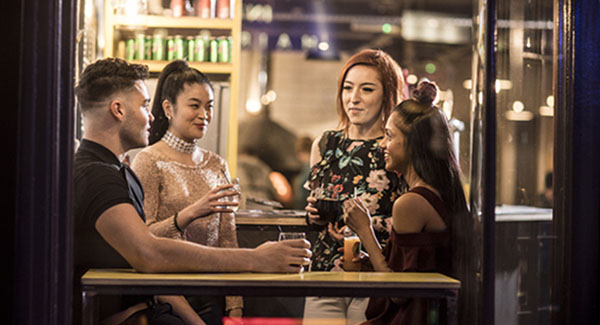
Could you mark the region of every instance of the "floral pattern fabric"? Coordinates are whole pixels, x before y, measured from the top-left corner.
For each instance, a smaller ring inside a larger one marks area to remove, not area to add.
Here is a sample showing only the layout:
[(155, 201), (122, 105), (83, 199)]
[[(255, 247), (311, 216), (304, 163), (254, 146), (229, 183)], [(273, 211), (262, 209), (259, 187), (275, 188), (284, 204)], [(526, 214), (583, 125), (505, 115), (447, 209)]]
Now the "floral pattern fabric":
[[(309, 185), (312, 195), (318, 198), (324, 197), (342, 201), (356, 196), (361, 198), (371, 213), (374, 229), (380, 243), (384, 246), (390, 234), (392, 208), (394, 200), (403, 192), (400, 181), (396, 174), (384, 170), (385, 165), (383, 151), (378, 144), (382, 137), (368, 140), (355, 140), (345, 137), (342, 131), (326, 131), (322, 137), (325, 145), (321, 150), (322, 160), (312, 167), (309, 179)], [(318, 232), (317, 239), (313, 246), (313, 256), (311, 270), (316, 271), (329, 271), (335, 266), (335, 262), (341, 255), (337, 248), (343, 247), (343, 240), (339, 240), (331, 236), (328, 230), (328, 225), (324, 227), (314, 227)], [(343, 215), (340, 215), (331, 222), (335, 228), (341, 229), (344, 225)]]

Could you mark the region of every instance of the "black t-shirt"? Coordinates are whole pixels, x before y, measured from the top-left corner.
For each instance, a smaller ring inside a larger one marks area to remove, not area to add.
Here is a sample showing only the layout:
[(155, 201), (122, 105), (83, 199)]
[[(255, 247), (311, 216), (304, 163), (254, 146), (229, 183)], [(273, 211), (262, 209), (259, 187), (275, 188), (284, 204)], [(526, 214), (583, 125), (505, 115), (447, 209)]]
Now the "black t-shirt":
[[(122, 164), (112, 152), (101, 145), (91, 141), (83, 139), (75, 155), (74, 168), (74, 225), (75, 239), (74, 243), (75, 261), (75, 291), (80, 294), (80, 277), (90, 268), (127, 268), (131, 267), (125, 259), (102, 238), (95, 228), (95, 224), (100, 215), (113, 206), (124, 203), (132, 204), (138, 213), (141, 219), (145, 221), (143, 202), (144, 196), (141, 184), (133, 172), (126, 164)], [(79, 298), (75, 296), (73, 301), (78, 302)], [(76, 313), (78, 308), (75, 303)]]

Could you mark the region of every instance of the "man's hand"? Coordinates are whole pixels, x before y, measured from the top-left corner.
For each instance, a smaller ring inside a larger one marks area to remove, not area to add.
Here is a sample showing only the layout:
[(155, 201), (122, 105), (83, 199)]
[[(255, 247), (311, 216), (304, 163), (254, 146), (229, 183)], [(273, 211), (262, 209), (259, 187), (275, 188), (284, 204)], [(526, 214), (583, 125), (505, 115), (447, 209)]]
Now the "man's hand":
[(273, 272), (298, 273), (302, 270), (304, 265), (309, 265), (312, 254), (310, 250), (310, 242), (304, 239), (295, 239), (291, 240), (285, 240), (277, 242), (273, 242), (269, 241), (262, 244), (256, 248), (257, 264), (260, 268), (255, 271), (262, 272), (269, 273)]

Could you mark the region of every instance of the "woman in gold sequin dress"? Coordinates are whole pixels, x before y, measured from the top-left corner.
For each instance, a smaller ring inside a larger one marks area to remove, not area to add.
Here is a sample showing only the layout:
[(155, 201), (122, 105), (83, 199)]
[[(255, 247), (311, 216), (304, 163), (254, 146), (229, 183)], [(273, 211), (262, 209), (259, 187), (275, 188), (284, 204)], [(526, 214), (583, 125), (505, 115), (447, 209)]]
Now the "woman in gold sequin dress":
[[(150, 130), (150, 146), (138, 153), (132, 163), (132, 167), (142, 183), (145, 193), (144, 203), (148, 226), (155, 235), (192, 241), (204, 245), (218, 247), (237, 247), (237, 240), (234, 216), (230, 207), (223, 207), (223, 203), (217, 200), (224, 195), (216, 185), (229, 178), (229, 173), (226, 161), (216, 153), (200, 148), (195, 143), (205, 135), (213, 116), (214, 93), (209, 79), (196, 69), (189, 67), (185, 61), (174, 61), (164, 68), (159, 78), (153, 101), (152, 113), (155, 119)], [(242, 297), (226, 297), (224, 301), (218, 297), (171, 297), (164, 296), (177, 312), (179, 308), (184, 319), (186, 314), (193, 318), (191, 305), (206, 324), (220, 324), (225, 311), (231, 317), (241, 317), (243, 305)], [(199, 206), (207, 207), (206, 213), (188, 213)], [(227, 194), (234, 194), (229, 187)]]

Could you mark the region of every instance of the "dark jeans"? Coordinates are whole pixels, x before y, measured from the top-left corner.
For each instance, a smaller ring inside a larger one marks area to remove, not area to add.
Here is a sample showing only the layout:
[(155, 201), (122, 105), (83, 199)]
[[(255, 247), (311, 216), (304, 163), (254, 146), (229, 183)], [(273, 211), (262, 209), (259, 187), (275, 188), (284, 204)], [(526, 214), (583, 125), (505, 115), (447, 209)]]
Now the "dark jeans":
[(207, 325), (222, 325), (222, 319), (224, 315), (225, 305), (225, 298), (222, 296), (185, 296), (190, 304), (202, 319)]

